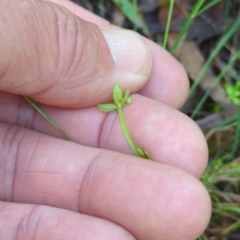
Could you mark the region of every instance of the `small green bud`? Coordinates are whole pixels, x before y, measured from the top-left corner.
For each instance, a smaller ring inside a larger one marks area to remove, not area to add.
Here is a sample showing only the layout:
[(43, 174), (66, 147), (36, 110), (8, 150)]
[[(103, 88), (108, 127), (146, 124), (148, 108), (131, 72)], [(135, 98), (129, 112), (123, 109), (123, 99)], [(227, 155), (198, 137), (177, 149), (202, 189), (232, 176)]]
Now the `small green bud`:
[(116, 84), (114, 87), (113, 92), (113, 97), (115, 104), (119, 107), (123, 106), (123, 97), (122, 90), (120, 86)]

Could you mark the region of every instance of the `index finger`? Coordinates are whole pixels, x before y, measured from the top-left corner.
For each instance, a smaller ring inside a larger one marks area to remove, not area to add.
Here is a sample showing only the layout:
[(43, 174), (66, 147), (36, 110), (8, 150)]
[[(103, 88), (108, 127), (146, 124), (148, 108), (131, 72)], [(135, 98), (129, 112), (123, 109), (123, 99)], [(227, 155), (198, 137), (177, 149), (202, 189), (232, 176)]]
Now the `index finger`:
[(173, 240), (182, 239), (189, 240), (196, 239), (205, 228), (209, 220), (211, 204), (207, 191), (198, 180), (180, 169), (151, 161), (142, 160), (138, 158), (110, 151), (82, 146), (71, 142), (52, 138), (32, 131), (11, 125), (0, 124), (0, 154), (2, 158), (3, 170), (7, 172), (0, 175), (0, 179), (3, 184), (0, 193), (0, 198), (6, 201), (15, 201), (19, 203), (25, 202), (58, 207), (80, 212), (89, 215), (105, 219), (121, 226), (127, 230), (140, 240), (155, 240), (164, 239)]
[[(147, 97), (149, 97), (162, 102), (170, 106), (175, 108), (179, 108), (183, 105), (186, 100), (188, 96), (189, 86), (189, 81), (185, 71), (180, 63), (166, 51), (162, 47), (151, 41), (145, 38), (143, 38), (146, 43), (152, 51), (153, 59), (153, 67), (151, 75), (147, 83), (140, 92), (142, 94)], [(92, 13), (68, 0), (48, 0), (65, 7), (77, 16), (87, 21), (91, 22), (95, 24), (99, 27), (109, 28), (114, 27), (107, 21), (97, 16)]]

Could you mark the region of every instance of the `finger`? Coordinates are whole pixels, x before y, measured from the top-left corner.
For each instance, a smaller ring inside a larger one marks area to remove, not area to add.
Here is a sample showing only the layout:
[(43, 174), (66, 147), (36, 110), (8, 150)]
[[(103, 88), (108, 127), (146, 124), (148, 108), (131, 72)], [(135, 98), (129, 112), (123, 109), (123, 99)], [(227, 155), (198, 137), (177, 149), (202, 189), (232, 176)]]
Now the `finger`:
[(159, 101), (168, 105), (175, 108), (180, 109), (183, 105), (187, 99), (189, 90), (189, 81), (185, 71), (180, 63), (175, 59), (166, 51), (155, 43), (147, 39), (144, 39), (150, 48), (153, 54), (153, 62), (154, 64), (151, 76), (147, 84), (139, 93), (147, 97), (149, 97)]
[(58, 5), (48, 2), (31, 0), (26, 2), (21, 0), (17, 5), (14, 1), (4, 0), (0, 2), (0, 32), (2, 32), (0, 39), (0, 50), (1, 54), (0, 65), (0, 90), (23, 95), (28, 95), (32, 97), (36, 100), (43, 103), (57, 106), (80, 107), (92, 106), (100, 102), (105, 102), (110, 100), (112, 96), (111, 91), (115, 83), (121, 84), (124, 88), (128, 87), (135, 91), (139, 90), (147, 81), (150, 75), (152, 68), (152, 58), (150, 50), (138, 34), (130, 31), (117, 29), (100, 29), (94, 25), (79, 18), (74, 15), (66, 9)]
[[(59, 140), (10, 125), (0, 124), (0, 150), (3, 168), (0, 169), (0, 182), (5, 184), (1, 187), (1, 199), (8, 201), (36, 203), (74, 210), (78, 210), (82, 213), (111, 221), (123, 227), (133, 234), (137, 239), (142, 240), (146, 239), (153, 240), (166, 239), (166, 235), (169, 240), (182, 239), (190, 240), (195, 239), (200, 235), (207, 225), (210, 215), (210, 204), (209, 197), (205, 189), (195, 178), (180, 170), (166, 165), (138, 159), (134, 157), (103, 150), (84, 147), (67, 141)], [(170, 231), (173, 225), (175, 231)]]
[[(208, 150), (204, 136), (197, 125), (189, 118), (183, 114), (159, 102), (145, 98), (139, 95), (132, 95), (132, 104), (123, 107), (123, 112), (125, 121), (129, 132), (136, 146), (146, 150), (150, 155), (152, 160), (171, 165), (182, 169), (196, 177), (200, 177), (206, 168), (208, 157)], [(131, 149), (125, 137), (118, 117), (117, 112), (105, 113), (100, 112), (96, 107), (83, 109), (69, 110), (40, 105), (43, 110), (64, 129), (73, 141), (88, 146), (101, 148), (129, 154), (133, 154)], [(20, 97), (4, 93), (0, 93), (0, 121), (11, 124), (15, 124), (33, 129), (40, 132), (57, 137), (63, 138), (62, 134), (52, 126), (38, 113), (36, 113), (32, 107)]]
[(89, 22), (91, 22), (100, 27), (110, 27), (111, 24), (106, 20), (98, 16), (83, 8), (77, 5), (71, 1), (67, 0), (43, 0), (46, 1), (52, 2), (54, 3), (63, 6), (75, 15)]
[(66, 210), (45, 206), (41, 206), (26, 204), (0, 202), (0, 212), (1, 216), (0, 223), (0, 233), (1, 239), (8, 240), (14, 239), (35, 240), (41, 240), (45, 239), (52, 240), (72, 240), (76, 239), (89, 240), (110, 240), (114, 239), (119, 240), (131, 240), (135, 239), (130, 233), (115, 224), (105, 220)]
[[(179, 108), (183, 105), (186, 100), (188, 96), (189, 86), (189, 81), (185, 71), (180, 63), (175, 59), (166, 51), (158, 45), (151, 41), (147, 39), (143, 38), (145, 42), (151, 50), (153, 57), (153, 69), (148, 82), (144, 88), (139, 92), (145, 96), (155, 99), (175, 108)], [(110, 23), (86, 10), (81, 7), (76, 5), (70, 1), (62, 0), (51, 0), (51, 1), (67, 8), (71, 12), (87, 21), (91, 22), (95, 24), (100, 27), (110, 28), (114, 27)]]

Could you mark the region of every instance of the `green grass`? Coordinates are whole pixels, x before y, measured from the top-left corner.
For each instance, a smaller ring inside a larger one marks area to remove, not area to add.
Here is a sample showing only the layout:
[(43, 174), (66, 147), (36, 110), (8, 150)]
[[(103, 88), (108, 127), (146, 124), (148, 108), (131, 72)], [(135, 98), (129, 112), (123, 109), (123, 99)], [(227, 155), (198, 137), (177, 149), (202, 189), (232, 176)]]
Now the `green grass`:
[(169, 10), (167, 22), (166, 28), (164, 36), (163, 44), (163, 48), (167, 49), (166, 48), (167, 46), (167, 42), (170, 28), (171, 22), (171, 21), (173, 14), (174, 5), (175, 1), (174, 0), (170, 0)]
[(128, 20), (130, 20), (136, 29), (140, 29), (146, 36), (150, 36), (150, 33), (147, 26), (144, 21), (138, 9), (137, 1), (119, 0), (112, 0), (116, 5), (124, 14)]
[(170, 51), (170, 53), (174, 54), (174, 53), (177, 49), (180, 44), (181, 46), (181, 43), (184, 39), (187, 33), (190, 26), (194, 20), (197, 16), (201, 8), (205, 1), (206, 0), (198, 0), (189, 16), (184, 25), (179, 33), (177, 38), (175, 42), (171, 48)]
[(227, 43), (232, 36), (237, 30), (240, 26), (240, 17), (238, 17), (238, 18), (229, 30), (224, 34), (215, 47), (207, 60), (204, 65), (201, 71), (198, 76), (195, 80), (190, 90), (190, 96), (193, 94), (199, 84), (206, 72), (209, 67), (214, 59), (215, 59), (222, 49)]
[[(196, 117), (200, 110), (201, 109), (208, 98), (211, 92), (216, 86), (223, 78), (228, 72), (235, 64), (238, 59), (239, 61), (240, 55), (240, 49), (236, 52), (237, 53), (233, 55), (232, 60), (231, 58), (228, 64), (227, 64), (215, 79), (215, 80), (211, 85), (208, 91), (206, 91), (204, 95), (199, 102), (191, 115), (192, 120), (193, 119)], [(199, 81), (198, 82), (195, 86), (199, 84), (202, 78), (198, 77)], [(194, 92), (195, 88), (194, 86), (194, 90), (191, 92)], [(217, 48), (217, 47), (218, 46), (214, 47)], [(208, 66), (209, 68), (209, 63)], [(193, 90), (193, 87), (192, 88)], [(240, 91), (239, 92), (240, 94)]]
[(71, 141), (71, 139), (68, 135), (54, 120), (46, 113), (40, 108), (36, 102), (29, 97), (28, 96), (24, 96), (24, 99), (38, 112), (39, 112), (40, 116), (41, 114), (43, 118), (44, 118), (53, 126), (63, 135), (65, 139)]

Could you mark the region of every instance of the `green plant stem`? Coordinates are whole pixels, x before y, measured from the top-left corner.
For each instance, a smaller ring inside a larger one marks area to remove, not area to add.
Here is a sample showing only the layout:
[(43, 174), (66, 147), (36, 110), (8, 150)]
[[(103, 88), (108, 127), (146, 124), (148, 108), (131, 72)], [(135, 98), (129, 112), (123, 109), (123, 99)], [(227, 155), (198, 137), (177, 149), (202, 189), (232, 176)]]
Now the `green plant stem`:
[(136, 156), (141, 157), (138, 151), (136, 146), (135, 146), (131, 137), (127, 129), (125, 121), (123, 115), (122, 108), (118, 108), (118, 113), (121, 125), (125, 136), (132, 150)]
[(144, 34), (149, 37), (151, 36), (147, 25), (139, 12), (137, 6), (135, 9), (134, 5), (136, 5), (136, 1), (135, 3), (133, 3), (128, 0), (112, 0), (119, 8), (128, 19), (132, 22), (135, 27), (141, 29)]
[(67, 134), (56, 122), (41, 109), (32, 99), (27, 96), (23, 96), (26, 101), (32, 106), (51, 124), (59, 131), (62, 133), (66, 140), (72, 141), (71, 140), (70, 138)]
[(190, 90), (189, 98), (193, 93), (199, 84), (203, 77), (213, 60), (231, 37), (240, 26), (240, 17), (238, 17), (238, 18), (232, 26), (220, 40), (205, 63), (203, 67), (195, 80)]
[(133, 2), (132, 3), (134, 8), (137, 9), (138, 9), (138, 0), (133, 0)]
[(216, 205), (216, 206), (219, 211), (223, 211), (231, 214), (239, 214), (240, 212), (240, 207), (230, 203), (226, 204), (220, 204)]
[(164, 35), (163, 48), (166, 49), (167, 42), (169, 33), (169, 31), (171, 23), (172, 15), (173, 15), (174, 3), (175, 1), (174, 0), (170, 0), (170, 4), (169, 8), (168, 15), (167, 23), (165, 33)]
[(170, 53), (173, 54), (176, 50), (184, 38), (190, 26), (195, 18), (198, 14), (199, 10), (205, 1), (206, 0), (198, 0), (193, 9), (190, 15), (186, 21), (177, 38), (170, 50)]
[(237, 114), (232, 117), (228, 119), (216, 126), (217, 131), (218, 130), (233, 124), (237, 119), (238, 115)]
[(227, 235), (236, 230), (240, 228), (240, 220), (236, 222), (227, 228), (222, 232), (223, 235)]

